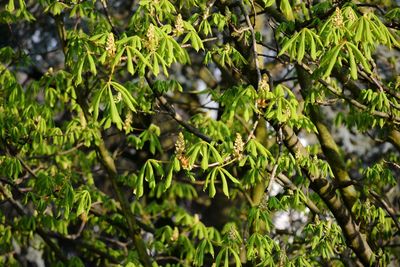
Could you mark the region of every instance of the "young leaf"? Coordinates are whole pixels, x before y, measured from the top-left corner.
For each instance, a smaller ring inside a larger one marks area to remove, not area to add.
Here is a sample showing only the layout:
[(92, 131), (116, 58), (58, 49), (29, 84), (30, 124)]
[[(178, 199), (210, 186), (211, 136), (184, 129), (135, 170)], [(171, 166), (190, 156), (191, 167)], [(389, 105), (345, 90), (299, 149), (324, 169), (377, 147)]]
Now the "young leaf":
[(357, 78), (357, 67), (353, 53), (351, 48), (347, 47), (348, 49), (349, 56), (350, 70), (351, 76), (355, 81)]
[(287, 20), (292, 21), (295, 19), (294, 16), (291, 5), (290, 6), (289, 0), (281, 0), (280, 3), (280, 8), (282, 12), (286, 18)]
[(97, 92), (94, 98), (93, 105), (93, 116), (94, 120), (97, 120), (99, 111), (99, 106), (101, 98), (101, 97), (103, 93), (106, 88), (109, 88), (109, 86), (107, 83), (104, 87)]
[(121, 129), (122, 127), (122, 123), (123, 123), (118, 112), (113, 95), (110, 87), (108, 87), (109, 102), (110, 108), (111, 117), (112, 121), (113, 122), (117, 125), (118, 129)]
[(132, 75), (134, 74), (134, 70), (132, 61), (132, 57), (130, 49), (126, 49), (127, 57), (127, 66), (128, 72)]

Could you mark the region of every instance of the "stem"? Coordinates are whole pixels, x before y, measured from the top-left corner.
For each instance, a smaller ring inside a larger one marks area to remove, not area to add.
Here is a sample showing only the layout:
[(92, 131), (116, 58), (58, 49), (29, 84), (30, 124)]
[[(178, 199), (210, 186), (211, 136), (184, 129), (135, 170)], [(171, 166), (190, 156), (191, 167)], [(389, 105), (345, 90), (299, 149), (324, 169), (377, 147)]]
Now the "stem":
[(129, 232), (133, 240), (135, 246), (139, 255), (140, 260), (145, 267), (152, 267), (152, 261), (149, 255), (148, 255), (146, 246), (140, 234), (140, 229), (130, 207), (129, 201), (127, 200), (117, 182), (117, 172), (114, 160), (110, 155), (103, 141), (102, 138), (99, 142), (97, 149), (101, 160), (109, 175), (112, 186), (115, 193), (119, 202), (121, 203), (121, 207), (127, 221), (129, 228)]
[[(310, 181), (310, 187), (318, 194), (328, 207), (336, 219), (343, 232), (347, 244), (353, 251), (365, 266), (372, 266), (376, 259), (374, 253), (366, 240), (365, 236), (360, 233), (359, 229), (352, 217), (350, 212), (341, 198), (336, 192), (335, 188), (329, 180), (324, 177), (318, 176), (314, 176), (309, 170), (302, 168)], [(307, 150), (302, 145), (292, 128), (286, 125), (285, 124), (282, 128), (284, 138), (283, 140), (285, 145), (296, 158), (301, 157), (309, 157)], [(273, 125), (276, 129), (279, 126)]]
[[(310, 106), (310, 117), (312, 121), (316, 127), (318, 131), (317, 136), (324, 154), (325, 154), (327, 162), (328, 162), (334, 174), (334, 177), (341, 190), (345, 203), (350, 211), (358, 196), (357, 191), (353, 185), (349, 185), (345, 187), (339, 185), (348, 184), (351, 180), (350, 176), (346, 169), (345, 162), (343, 158), (340, 154), (339, 149), (337, 145), (325, 124), (322, 121), (320, 110), (317, 106)], [(307, 72), (301, 68), (297, 66), (297, 71), (300, 84), (301, 88), (301, 94), (305, 99), (312, 86), (311, 76)]]

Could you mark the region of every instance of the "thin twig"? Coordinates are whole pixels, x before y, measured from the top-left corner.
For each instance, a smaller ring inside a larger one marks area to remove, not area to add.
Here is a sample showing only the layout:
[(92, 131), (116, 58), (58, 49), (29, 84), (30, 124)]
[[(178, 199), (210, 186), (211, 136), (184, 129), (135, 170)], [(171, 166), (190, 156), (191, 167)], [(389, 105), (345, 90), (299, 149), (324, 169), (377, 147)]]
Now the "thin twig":
[[(53, 250), (55, 254), (61, 261), (66, 262), (67, 262), (67, 258), (62, 252), (58, 246), (50, 239), (45, 231), (38, 225), (37, 225), (35, 230), (48, 246), (51, 250)], [(0, 192), (15, 209), (20, 215), (24, 216), (29, 215), (22, 205), (22, 204), (15, 200), (9, 192), (0, 184)]]
[(392, 162), (384, 160), (384, 163), (391, 165), (392, 165), (397, 168), (400, 169), (400, 165), (394, 162)]
[(400, 232), (400, 224), (397, 218), (396, 217), (394, 209), (378, 194), (374, 191), (372, 190), (370, 190), (370, 194), (381, 204), (384, 209), (389, 215), (391, 217), (395, 224), (398, 229), (398, 232)]
[(66, 238), (73, 240), (75, 240), (80, 237), (86, 224), (86, 220), (82, 220), (81, 224), (77, 232), (78, 233), (67, 235)]
[(247, 24), (250, 30), (252, 39), (252, 48), (254, 57), (254, 61), (257, 74), (257, 77), (258, 85), (261, 81), (261, 73), (258, 60), (257, 44), (254, 30), (253, 26), (251, 23), (248, 13), (244, 4), (242, 0), (241, 3), (240, 1), (242, 11), (246, 19)]
[(173, 119), (187, 130), (200, 138), (205, 141), (209, 143), (212, 142), (212, 138), (206, 135), (201, 132), (195, 127), (183, 120), (182, 118), (175, 110), (167, 101), (163, 96), (157, 96), (157, 98), (162, 105), (167, 111), (168, 113)]
[(382, 8), (375, 4), (363, 3), (358, 3), (360, 4), (355, 4), (359, 7), (369, 7), (377, 9), (382, 15), (385, 15), (385, 11)]
[[(287, 176), (282, 173), (280, 173), (276, 176), (277, 178), (277, 179), (283, 183), (286, 188), (288, 188), (293, 191), (298, 190), (298, 188)], [(320, 214), (321, 212), (314, 202), (307, 198), (304, 203), (312, 212), (316, 214)]]
[[(340, 92), (339, 92), (330, 84), (326, 81), (321, 78), (317, 79), (317, 80), (329, 90), (332, 94), (345, 100), (351, 104), (355, 107), (361, 110), (366, 111), (372, 115), (382, 118), (387, 119), (391, 119), (394, 124), (400, 125), (400, 117), (397, 117), (393, 115), (384, 112), (373, 110), (368, 110), (368, 107), (354, 99), (345, 95)], [(301, 67), (310, 74), (313, 74), (313, 72), (308, 66), (303, 63), (298, 63), (300, 67)]]
[[(216, 37), (211, 37), (209, 38), (208, 38), (201, 40), (203, 44), (204, 43), (205, 43), (217, 40), (219, 39)], [(188, 48), (193, 46), (190, 44), (183, 44), (182, 43), (181, 48)]]
[(153, 90), (152, 85), (153, 85), (151, 81), (147, 76), (146, 80), (149, 86), (152, 90), (158, 100), (171, 117), (179, 124), (187, 130), (200, 138), (205, 141), (209, 143), (212, 142), (212, 138), (204, 134), (198, 129), (185, 121), (182, 118), (168, 102), (164, 96), (158, 94)]
[(24, 160), (22, 160), (22, 158), (17, 155), (15, 157), (18, 159), (25, 170), (35, 178), (37, 178), (37, 177), (34, 171), (26, 164)]
[(29, 159), (43, 159), (52, 157), (56, 156), (60, 156), (68, 154), (78, 149), (83, 146), (84, 146), (84, 143), (78, 143), (77, 145), (69, 149), (62, 151), (47, 155), (43, 155), (33, 156), (29, 157)]
[(271, 172), (269, 181), (266, 189), (267, 199), (268, 199), (271, 189), (273, 183), (275, 178), (277, 169), (279, 164), (279, 162), (282, 152), (283, 136), (282, 129), (280, 126), (277, 131), (277, 143), (279, 147), (278, 155), (276, 159), (276, 161)]
[(112, 32), (117, 35), (119, 35), (118, 31), (116, 30), (115, 26), (112, 21), (112, 19), (108, 11), (108, 9), (107, 0), (103, 0), (99, 1), (101, 2), (104, 12), (110, 25), (112, 29)]

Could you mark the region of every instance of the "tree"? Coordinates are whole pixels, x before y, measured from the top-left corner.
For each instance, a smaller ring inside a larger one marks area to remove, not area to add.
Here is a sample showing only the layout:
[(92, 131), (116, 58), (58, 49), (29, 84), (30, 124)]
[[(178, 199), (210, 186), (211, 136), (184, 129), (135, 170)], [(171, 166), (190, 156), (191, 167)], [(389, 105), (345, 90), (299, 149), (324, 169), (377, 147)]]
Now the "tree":
[(181, 0), (98, 1), (10, 0), (0, 6), (0, 138), (0, 263), (6, 266), (26, 266), (29, 262), (41, 266), (284, 266), (376, 266), (399, 265), (399, 245), (400, 106), (399, 51), (400, 9), (394, 1), (293, 1), (250, 0), (230, 1)]

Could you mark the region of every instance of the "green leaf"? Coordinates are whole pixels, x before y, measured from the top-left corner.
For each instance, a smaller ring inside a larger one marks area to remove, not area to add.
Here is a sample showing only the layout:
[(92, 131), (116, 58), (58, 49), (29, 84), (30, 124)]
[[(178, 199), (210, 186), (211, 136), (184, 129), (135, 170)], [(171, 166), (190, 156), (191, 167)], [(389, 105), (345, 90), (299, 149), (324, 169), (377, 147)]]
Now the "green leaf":
[(264, 7), (268, 7), (272, 6), (275, 2), (275, 0), (263, 0), (264, 4)]
[(327, 78), (326, 77), (330, 76), (332, 70), (336, 62), (337, 62), (339, 53), (343, 45), (344, 44), (341, 44), (334, 47), (328, 54), (326, 58), (327, 59), (323, 61), (325, 62), (328, 61), (329, 63), (327, 67), (323, 76), (323, 77)]
[(305, 30), (303, 30), (300, 35), (301, 36), (300, 41), (299, 48), (297, 54), (298, 54), (297, 57), (297, 61), (299, 64), (302, 60), (305, 54), (305, 34), (306, 34)]
[(201, 148), (202, 159), (201, 162), (201, 167), (204, 171), (205, 170), (208, 168), (208, 152), (206, 144), (205, 146), (204, 144)]
[(75, 85), (78, 85), (82, 83), (82, 73), (85, 60), (85, 58), (83, 57), (79, 59), (78, 64), (78, 68), (76, 74), (77, 78), (75, 82)]
[(347, 45), (351, 48), (353, 53), (354, 53), (355, 57), (361, 64), (364, 68), (367, 73), (372, 73), (372, 72), (367, 61), (367, 60), (358, 48), (353, 44), (349, 42), (346, 42)]
[(128, 49), (126, 50), (127, 54), (127, 66), (128, 72), (132, 75), (134, 74), (134, 70), (132, 61), (132, 57), (130, 49)]
[(95, 64), (93, 58), (89, 52), (86, 56), (88, 60), (90, 68), (90, 72), (91, 71), (93, 75), (97, 75), (97, 72)]
[(198, 143), (192, 147), (188, 152), (189, 158), (189, 162), (190, 166), (194, 166), (193, 165), (197, 159), (200, 149), (202, 145), (202, 143)]
[(290, 21), (294, 21), (294, 16), (291, 5), (290, 6), (289, 0), (281, 0), (280, 4), (280, 8), (282, 12), (286, 18), (286, 19)]
[(203, 191), (205, 191), (208, 187), (209, 189), (209, 195), (210, 197), (214, 197), (216, 193), (215, 182), (216, 175), (218, 170), (218, 168), (215, 168), (207, 175), (205, 183), (203, 187)]
[[(318, 36), (313, 36), (315, 35), (312, 31), (308, 30), (307, 29), (308, 37), (310, 38), (308, 38), (310, 46), (310, 55), (312, 60), (316, 60), (317, 56), (316, 45), (316, 39), (318, 42)], [(323, 46), (321, 43), (320, 46)]]
[(359, 24), (358, 22), (356, 32), (354, 38), (354, 39), (356, 42), (360, 42), (362, 38), (364, 30), (364, 19), (362, 16), (359, 20)]
[(349, 58), (350, 68), (351, 77), (355, 80), (356, 80), (358, 76), (357, 75), (357, 67), (353, 53), (351, 48), (348, 47)]
[[(170, 187), (172, 182), (174, 168), (171, 165), (167, 175), (165, 182), (164, 188), (164, 192)], [(175, 158), (174, 159), (175, 161)]]
[(88, 190), (83, 190), (76, 195), (76, 196), (78, 204), (77, 211), (76, 210), (77, 216), (78, 216), (85, 212), (86, 216), (89, 212), (91, 207), (91, 198), (90, 194)]
[(110, 87), (108, 87), (109, 101), (111, 116), (112, 122), (113, 122), (117, 125), (118, 129), (122, 129), (122, 125), (123, 123), (118, 112), (114, 99), (112, 92)]
[(12, 12), (13, 12), (15, 8), (14, 1), (15, 0), (9, 0), (9, 2), (6, 6), (6, 10), (11, 13)]
[(222, 171), (233, 183), (240, 184), (240, 181), (238, 180), (227, 171), (226, 169), (222, 168), (219, 170)]
[(124, 48), (120, 49), (114, 58), (112, 65), (113, 69), (117, 64), (119, 64), (121, 60), (121, 58), (125, 50), (125, 46)]
[(93, 116), (94, 120), (97, 120), (99, 111), (99, 108), (101, 97), (105, 89), (108, 88), (108, 84), (107, 83), (104, 87), (97, 92), (94, 98), (93, 105)]
[(295, 35), (291, 38), (285, 41), (284, 45), (283, 46), (279, 52), (278, 55), (279, 56), (283, 55), (286, 51), (291, 49), (291, 47), (296, 40), (296, 39), (298, 35), (297, 33), (296, 35)]
[(140, 51), (135, 48), (129, 47), (133, 52), (133, 54), (137, 56), (138, 58), (139, 56), (140, 61), (144, 64), (150, 69), (152, 69), (152, 67), (150, 63), (147, 58), (144, 57)]
[(121, 93), (123, 100), (125, 103), (129, 108), (131, 110), (135, 112), (136, 110), (134, 106), (134, 105), (138, 105), (137, 104), (135, 100), (129, 91), (122, 85), (117, 82), (113, 81), (110, 81), (110, 83), (113, 87), (113, 88)]
[(159, 65), (158, 58), (154, 53), (153, 57), (153, 61), (152, 70), (154, 75), (156, 76), (158, 75), (160, 71), (159, 70)]
[(213, 146), (209, 144), (208, 146), (212, 155), (219, 163), (223, 163), (223, 159), (220, 154)]
[(221, 167), (219, 170), (220, 178), (222, 182), (223, 193), (229, 198), (229, 190), (227, 182), (223, 171), (221, 171)]

